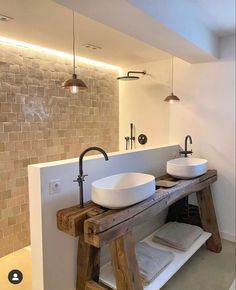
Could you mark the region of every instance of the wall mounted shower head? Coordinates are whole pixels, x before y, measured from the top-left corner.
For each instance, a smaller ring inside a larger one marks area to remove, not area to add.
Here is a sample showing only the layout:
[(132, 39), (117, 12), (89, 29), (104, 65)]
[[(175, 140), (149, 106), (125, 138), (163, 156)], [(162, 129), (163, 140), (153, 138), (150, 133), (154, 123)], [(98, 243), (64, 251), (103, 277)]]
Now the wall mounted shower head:
[(141, 77), (130, 75), (131, 74), (140, 74), (145, 75), (146, 73), (146, 71), (128, 71), (127, 75), (125, 76), (117, 77), (117, 80), (122, 80), (126, 81), (133, 80), (137, 80)]

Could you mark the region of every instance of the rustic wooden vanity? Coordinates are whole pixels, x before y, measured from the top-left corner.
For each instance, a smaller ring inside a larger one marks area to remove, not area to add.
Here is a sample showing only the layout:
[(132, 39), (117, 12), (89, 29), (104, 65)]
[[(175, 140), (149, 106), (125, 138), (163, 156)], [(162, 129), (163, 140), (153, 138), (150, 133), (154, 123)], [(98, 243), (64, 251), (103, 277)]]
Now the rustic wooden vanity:
[[(118, 290), (144, 290), (139, 274), (138, 266), (135, 251), (135, 246), (132, 235), (132, 228), (155, 216), (162, 211), (177, 201), (194, 192), (197, 193), (201, 221), (204, 231), (211, 233), (211, 237), (207, 240), (206, 245), (208, 249), (214, 252), (220, 252), (222, 247), (213, 203), (210, 185), (217, 180), (217, 174), (216, 170), (208, 170), (206, 174), (190, 180), (179, 180), (178, 184), (171, 188), (160, 188), (149, 198), (139, 203), (127, 208), (114, 210), (103, 208), (91, 202), (86, 203), (84, 208), (81, 209), (79, 205), (59, 210), (57, 214), (57, 219), (58, 229), (74, 237), (79, 237), (78, 244), (77, 273), (77, 290), (99, 290), (112, 289), (99, 281), (100, 269), (100, 250), (103, 245), (108, 244), (110, 249), (113, 269), (116, 280), (116, 286)], [(157, 179), (173, 180), (172, 176), (166, 175)]]

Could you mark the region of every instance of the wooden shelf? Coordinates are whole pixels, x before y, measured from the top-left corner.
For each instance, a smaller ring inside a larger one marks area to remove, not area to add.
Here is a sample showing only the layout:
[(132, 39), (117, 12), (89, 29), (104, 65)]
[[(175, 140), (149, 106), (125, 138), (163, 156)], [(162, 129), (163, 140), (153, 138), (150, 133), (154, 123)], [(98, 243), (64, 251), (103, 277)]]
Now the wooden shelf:
[[(152, 238), (154, 233), (142, 240), (148, 243), (152, 246), (159, 249), (171, 251), (174, 255), (174, 259), (158, 277), (149, 285), (144, 287), (144, 290), (158, 290), (178, 271), (190, 258), (209, 238), (211, 234), (207, 232), (203, 232), (202, 234), (193, 244), (188, 250), (184, 252), (165, 246), (152, 242)], [(116, 289), (116, 285), (115, 278), (113, 273), (112, 268), (110, 263), (109, 263), (101, 267), (100, 281), (113, 289)]]

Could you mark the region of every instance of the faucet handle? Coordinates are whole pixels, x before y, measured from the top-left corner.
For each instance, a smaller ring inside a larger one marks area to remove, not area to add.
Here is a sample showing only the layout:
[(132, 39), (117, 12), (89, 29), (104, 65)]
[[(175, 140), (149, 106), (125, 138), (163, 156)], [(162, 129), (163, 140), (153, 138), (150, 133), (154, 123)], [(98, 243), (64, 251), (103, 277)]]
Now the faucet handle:
[(186, 150), (188, 151), (183, 150), (179, 150), (179, 154), (184, 154), (186, 158), (187, 156), (187, 154), (191, 154), (192, 156), (193, 152), (192, 149), (190, 150)]
[(89, 175), (87, 174), (81, 176), (82, 181), (85, 181), (85, 177)]
[(84, 175), (78, 175), (77, 179), (75, 180), (72, 181), (75, 182), (79, 183), (85, 181), (85, 177), (89, 175), (86, 174)]

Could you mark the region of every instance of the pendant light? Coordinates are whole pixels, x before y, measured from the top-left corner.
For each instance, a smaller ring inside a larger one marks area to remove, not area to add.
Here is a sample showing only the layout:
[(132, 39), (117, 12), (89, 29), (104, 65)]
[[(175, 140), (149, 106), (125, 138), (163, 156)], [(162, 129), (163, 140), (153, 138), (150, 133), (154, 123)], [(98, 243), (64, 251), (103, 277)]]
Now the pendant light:
[(62, 85), (63, 88), (68, 89), (71, 93), (75, 94), (78, 93), (79, 90), (83, 89), (87, 89), (87, 87), (85, 83), (80, 79), (78, 79), (75, 70), (76, 70), (75, 61), (75, 38), (74, 15), (74, 10), (73, 13), (73, 27), (72, 31), (73, 35), (73, 73), (72, 78), (65, 81), (64, 82)]
[(171, 103), (178, 101), (180, 101), (180, 100), (175, 94), (174, 96), (173, 89), (173, 76), (174, 72), (173, 67), (173, 55), (171, 58), (171, 94), (167, 96), (164, 100), (165, 101)]

